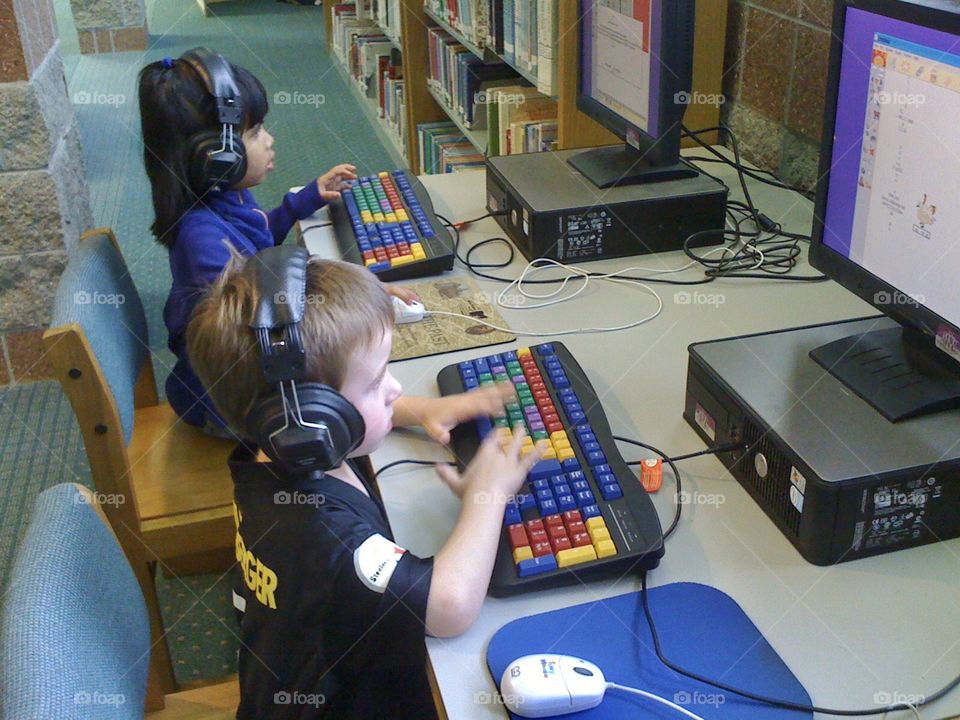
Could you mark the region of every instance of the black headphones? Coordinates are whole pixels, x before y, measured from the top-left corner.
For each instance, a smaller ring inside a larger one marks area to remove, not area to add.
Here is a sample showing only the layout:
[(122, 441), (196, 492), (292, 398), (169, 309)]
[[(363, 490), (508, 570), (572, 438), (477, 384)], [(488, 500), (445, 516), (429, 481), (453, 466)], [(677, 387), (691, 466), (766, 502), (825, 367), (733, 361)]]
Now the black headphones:
[(249, 260), (256, 263), (255, 279), (260, 294), (251, 328), (257, 337), (261, 358), (261, 368), (268, 382), (278, 384), (275, 392), (257, 402), (247, 417), (247, 425), (256, 435), (257, 443), (271, 460), (280, 464), (293, 476), (315, 475), (339, 466), (350, 452), (359, 446), (365, 436), (365, 424), (358, 410), (332, 387), (316, 382), (303, 382), (306, 359), (300, 336), (300, 326), (304, 312), (308, 253), (303, 247), (281, 245), (262, 250)]
[(223, 56), (204, 47), (198, 47), (183, 54), (180, 59), (190, 65), (201, 78), (208, 92), (215, 100), (220, 131), (202, 131), (194, 134), (188, 141), (189, 153), (188, 170), (191, 189), (200, 197), (213, 188), (226, 189), (239, 183), (245, 175), (247, 166), (245, 150), (241, 137), (241, 125), (244, 118), (240, 92), (229, 64)]

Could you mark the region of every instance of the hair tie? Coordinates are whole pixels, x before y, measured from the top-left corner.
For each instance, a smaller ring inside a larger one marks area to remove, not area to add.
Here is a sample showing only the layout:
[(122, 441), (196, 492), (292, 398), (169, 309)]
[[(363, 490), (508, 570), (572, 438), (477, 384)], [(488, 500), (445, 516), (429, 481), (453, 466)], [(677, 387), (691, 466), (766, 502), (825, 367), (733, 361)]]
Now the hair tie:
[(168, 69), (172, 69), (174, 66), (174, 60), (170, 56), (166, 56), (161, 61), (164, 68)]

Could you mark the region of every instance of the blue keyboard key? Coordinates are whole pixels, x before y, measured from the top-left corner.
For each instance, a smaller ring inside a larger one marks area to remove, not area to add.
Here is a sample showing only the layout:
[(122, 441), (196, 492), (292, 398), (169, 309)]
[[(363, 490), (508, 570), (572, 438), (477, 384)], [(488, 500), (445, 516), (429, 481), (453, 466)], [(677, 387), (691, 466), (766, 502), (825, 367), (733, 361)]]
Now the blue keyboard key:
[(526, 577), (558, 569), (557, 568), (557, 563), (553, 554), (547, 554), (539, 557), (522, 560), (517, 566), (519, 577)]
[(622, 490), (618, 484), (607, 484), (600, 486), (601, 494), (606, 501), (611, 501), (622, 497)]
[(570, 386), (569, 380), (564, 376), (562, 377), (553, 377), (552, 381), (555, 388), (564, 388)]
[(486, 435), (490, 433), (492, 429), (492, 424), (489, 418), (485, 417), (481, 417), (476, 420), (476, 423), (478, 434), (481, 439), (486, 437)]
[(487, 356), (486, 359), (491, 365), (504, 365), (501, 354), (492, 354), (494, 355)]
[(469, 390), (474, 388), (479, 387), (479, 381), (475, 378), (466, 378), (463, 383), (465, 390)]
[(613, 474), (612, 470), (608, 464), (602, 464), (593, 466), (594, 473), (598, 476), (604, 474)]
[(598, 485), (611, 484), (617, 484), (617, 479), (612, 472), (605, 473), (601, 473), (595, 468), (594, 472), (595, 474), (596, 481)]
[(508, 502), (505, 509), (504, 518), (504, 525), (508, 526), (522, 522), (521, 521), (520, 509), (515, 502)]
[(553, 487), (552, 489), (555, 495), (559, 496), (562, 494), (570, 494), (571, 490), (570, 486), (566, 484), (560, 484)]
[(534, 507), (536, 504), (533, 495), (529, 493), (521, 493), (516, 496), (517, 502), (521, 512)]
[(554, 345), (550, 343), (546, 343), (539, 346), (539, 351), (541, 355), (553, 355), (555, 351)]
[(591, 432), (587, 432), (577, 436), (581, 443), (596, 442), (596, 435)]
[(538, 461), (528, 473), (528, 479), (533, 480), (557, 475), (562, 473), (562, 468), (560, 464), (557, 460), (549, 459)]
[(590, 490), (589, 483), (585, 480), (580, 480), (573, 483), (571, 487), (572, 487), (573, 492), (578, 492), (583, 491)]
[(539, 503), (539, 507), (541, 515), (545, 516), (555, 514), (558, 512), (556, 500), (551, 499), (543, 501)]
[(588, 424), (582, 424), (575, 426), (574, 431), (579, 439), (582, 436), (587, 433), (593, 433), (592, 427)]
[(581, 508), (590, 506), (595, 504), (595, 496), (589, 489), (584, 491), (580, 491), (576, 493), (576, 499), (577, 503)]
[(550, 490), (550, 484), (547, 479), (542, 478), (531, 482), (530, 485), (535, 492), (539, 490)]
[(458, 364), (458, 368), (462, 371), (468, 369), (473, 369), (473, 364), (469, 361), (463, 361)]
[(586, 418), (586, 414), (581, 410), (579, 411), (572, 411), (567, 413), (569, 420), (572, 424), (578, 423), (584, 421)]
[(585, 520), (591, 517), (602, 516), (598, 506), (594, 504), (589, 505), (581, 506), (580, 511), (582, 518)]
[(564, 472), (578, 471), (581, 467), (579, 461), (575, 458), (569, 458), (560, 462)]
[(606, 459), (604, 453), (601, 451), (594, 451), (587, 454), (587, 460), (590, 465), (593, 466), (600, 464), (606, 463)]
[(577, 505), (573, 496), (569, 494), (558, 495), (556, 503), (560, 512), (567, 512), (565, 511), (576, 509)]
[(562, 474), (551, 476), (549, 479), (550, 487), (554, 489), (567, 484), (567, 477)]
[(538, 489), (535, 491), (536, 499), (537, 503), (540, 504), (545, 501), (554, 499), (554, 495), (552, 491), (548, 488)]
[(583, 442), (581, 446), (584, 452), (588, 453), (601, 450), (601, 447), (599, 443), (594, 441), (595, 442)]
[(388, 270), (391, 268), (391, 264), (388, 262), (379, 262), (367, 266), (370, 271), (376, 273), (384, 270)]
[(582, 405), (578, 402), (572, 402), (564, 405), (564, 409), (566, 410), (568, 414), (576, 412), (583, 412)]
[(477, 374), (475, 369), (471, 366), (465, 368), (461, 368), (460, 371), (461, 377), (476, 377)]
[(586, 478), (582, 470), (574, 470), (566, 473), (566, 478), (571, 484), (576, 482), (585, 480)]
[(518, 360), (516, 352), (512, 351), (508, 351), (502, 354), (504, 362), (514, 362)]

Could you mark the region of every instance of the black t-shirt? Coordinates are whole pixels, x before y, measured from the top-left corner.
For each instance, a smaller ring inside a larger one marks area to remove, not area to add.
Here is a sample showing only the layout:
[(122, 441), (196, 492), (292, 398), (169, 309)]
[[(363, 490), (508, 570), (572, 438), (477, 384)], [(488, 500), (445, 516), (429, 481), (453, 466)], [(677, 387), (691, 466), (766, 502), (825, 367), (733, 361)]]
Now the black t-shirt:
[(237, 719), (414, 718), (434, 717), (426, 676), (425, 617), (433, 564), (432, 558), (421, 559), (395, 545), (384, 509), (367, 464), (349, 462), (370, 496), (337, 478), (324, 476), (316, 480), (288, 481), (275, 464), (255, 462), (256, 449), (239, 445), (230, 458), (238, 526), (235, 549), (241, 573), (234, 602), (242, 612), (239, 663), (241, 698)]

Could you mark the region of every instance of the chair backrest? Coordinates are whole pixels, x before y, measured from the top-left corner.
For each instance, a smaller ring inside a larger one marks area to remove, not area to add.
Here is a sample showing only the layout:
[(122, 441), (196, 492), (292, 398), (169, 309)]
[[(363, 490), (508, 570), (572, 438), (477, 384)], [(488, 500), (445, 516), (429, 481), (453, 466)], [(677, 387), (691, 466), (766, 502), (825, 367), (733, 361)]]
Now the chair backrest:
[(15, 558), (0, 624), (0, 717), (21, 720), (125, 718), (142, 718), (150, 652), (150, 630), (146, 606), (138, 582), (105, 517), (96, 509), (94, 496), (82, 486), (62, 483), (43, 492), (37, 499), (31, 521)]
[[(49, 350), (52, 341), (62, 342), (65, 332), (80, 329), (96, 361), (118, 413), (124, 444), (128, 444), (132, 435), (137, 384), (145, 362), (149, 357), (149, 343), (146, 319), (142, 303), (112, 233), (107, 228), (85, 233), (71, 256), (61, 279), (55, 296), (50, 327), (45, 337)], [(109, 421), (98, 419), (96, 423), (107, 426)]]

